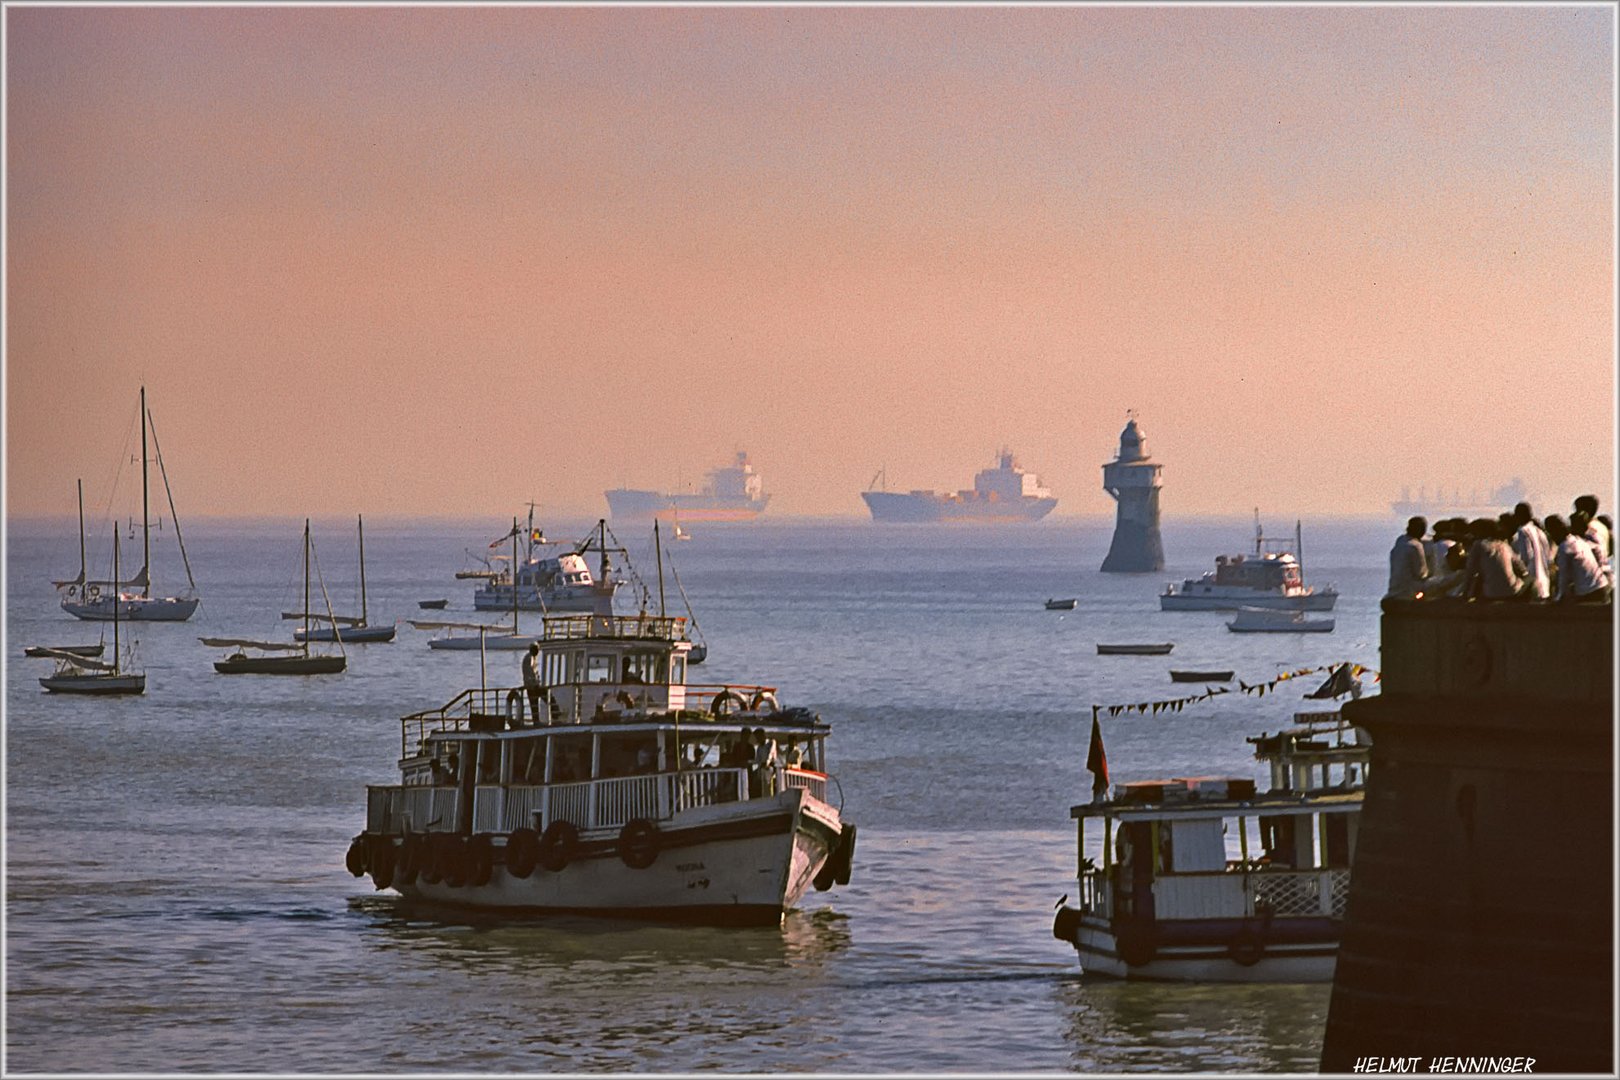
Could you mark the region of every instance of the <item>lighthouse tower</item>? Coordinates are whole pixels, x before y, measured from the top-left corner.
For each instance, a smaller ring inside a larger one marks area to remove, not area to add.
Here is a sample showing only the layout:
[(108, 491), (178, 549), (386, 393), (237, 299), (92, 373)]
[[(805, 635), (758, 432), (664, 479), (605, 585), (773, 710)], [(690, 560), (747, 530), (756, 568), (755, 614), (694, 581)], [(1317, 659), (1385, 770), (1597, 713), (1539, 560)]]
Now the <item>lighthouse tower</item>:
[(1102, 572), (1154, 572), (1163, 569), (1164, 557), (1159, 525), (1160, 464), (1152, 462), (1147, 455), (1144, 440), (1132, 413), (1121, 435), (1117, 460), (1104, 465), (1104, 488), (1118, 503), (1116, 526), (1109, 552), (1101, 568)]

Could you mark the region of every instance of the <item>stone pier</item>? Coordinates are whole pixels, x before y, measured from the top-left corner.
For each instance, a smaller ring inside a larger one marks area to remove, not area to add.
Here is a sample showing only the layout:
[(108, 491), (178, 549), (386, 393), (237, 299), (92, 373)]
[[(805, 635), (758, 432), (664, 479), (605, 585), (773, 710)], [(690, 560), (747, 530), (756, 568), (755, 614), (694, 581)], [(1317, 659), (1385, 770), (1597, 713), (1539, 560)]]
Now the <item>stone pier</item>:
[(1605, 606), (1385, 600), (1382, 606), (1382, 694), (1344, 707), (1344, 715), (1373, 735), (1372, 761), (1321, 1060), (1323, 1072), (1350, 1072), (1361, 1058), (1530, 1057), (1535, 1072), (1614, 1072), (1614, 610)]

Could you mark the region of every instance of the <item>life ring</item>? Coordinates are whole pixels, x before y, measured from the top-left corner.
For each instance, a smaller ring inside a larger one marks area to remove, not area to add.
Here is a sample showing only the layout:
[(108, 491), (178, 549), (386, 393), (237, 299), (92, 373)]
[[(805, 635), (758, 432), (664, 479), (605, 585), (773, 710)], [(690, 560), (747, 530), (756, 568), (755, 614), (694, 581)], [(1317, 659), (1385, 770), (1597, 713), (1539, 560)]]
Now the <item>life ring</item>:
[(375, 888), (379, 890), (388, 889), (393, 883), (394, 865), (395, 861), (393, 844), (391, 837), (377, 837), (371, 846), (368, 861)]
[(508, 873), (519, 879), (526, 879), (531, 876), (537, 865), (540, 847), (540, 836), (531, 828), (524, 827), (515, 830), (508, 835), (505, 848), (505, 864)]
[(523, 696), (521, 691), (514, 688), (509, 691), (505, 700), (505, 716), (509, 726), (514, 728), (522, 726), (525, 719)]
[(402, 840), (394, 876), (397, 883), (408, 886), (415, 882), (421, 870), (424, 851), (424, 840), (422, 836), (407, 833)]
[(66, 596), (70, 599), (75, 599), (78, 595), (78, 585), (69, 585), (66, 590)]
[(620, 831), (617, 844), (617, 850), (622, 863), (633, 869), (644, 869), (653, 865), (659, 853), (660, 836), (658, 827), (650, 820), (637, 818), (628, 822)]
[(761, 690), (754, 695), (750, 703), (749, 710), (756, 713), (760, 712), (763, 707), (768, 707), (769, 713), (774, 714), (780, 712), (780, 705), (774, 693), (768, 690)]
[(94, 602), (99, 600), (101, 592), (100, 587), (92, 585), (88, 587), (85, 594), (88, 601)]
[[(710, 708), (711, 715), (716, 718), (720, 718), (734, 712), (743, 710), (747, 704), (741, 696), (729, 690), (724, 690), (713, 699)], [(730, 708), (725, 707), (730, 704)]]
[(555, 820), (549, 824), (539, 839), (538, 860), (540, 866), (551, 872), (559, 872), (567, 866), (570, 856), (578, 841), (578, 830), (572, 823), (565, 820)]
[(1240, 966), (1251, 967), (1258, 963), (1265, 955), (1265, 942), (1256, 930), (1246, 925), (1230, 942), (1227, 950), (1229, 958)]
[(367, 870), (366, 847), (366, 839), (363, 833), (354, 838), (347, 852), (345, 862), (346, 867), (353, 877), (358, 878), (364, 876)]
[(493, 874), (494, 854), (492, 839), (488, 833), (479, 833), (469, 838), (465, 844), (466, 884), (473, 887), (480, 887), (488, 884)]

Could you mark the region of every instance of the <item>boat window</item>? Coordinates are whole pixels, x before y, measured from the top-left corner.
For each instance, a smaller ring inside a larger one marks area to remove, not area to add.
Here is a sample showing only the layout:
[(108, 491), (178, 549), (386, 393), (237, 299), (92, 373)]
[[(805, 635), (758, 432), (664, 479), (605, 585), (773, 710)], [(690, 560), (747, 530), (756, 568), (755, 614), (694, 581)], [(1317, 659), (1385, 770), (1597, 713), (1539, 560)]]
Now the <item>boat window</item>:
[(510, 771), (509, 783), (521, 785), (537, 785), (543, 783), (544, 777), (546, 740), (539, 738), (516, 740), (511, 745)]
[(681, 768), (686, 769), (716, 767), (719, 763), (719, 737), (711, 735), (688, 735), (683, 732), (680, 742), (681, 748)]
[(686, 678), (686, 670), (687, 662), (685, 656), (674, 656), (672, 660), (672, 671), (670, 682), (676, 685), (684, 685)]
[(611, 680), (612, 664), (612, 656), (607, 654), (590, 654), (587, 659), (584, 682), (607, 682)]
[(551, 783), (572, 783), (589, 779), (591, 764), (591, 735), (587, 733), (554, 736), (550, 750), (553, 757)]
[(567, 653), (548, 652), (544, 653), (541, 678), (543, 685), (552, 686), (563, 684), (570, 681), (567, 676)]
[(602, 735), (600, 753), (600, 778), (648, 775), (660, 771), (660, 757), (658, 749), (656, 732), (647, 731)]
[(631, 653), (624, 656), (621, 681), (628, 683), (661, 684), (665, 682), (663, 656), (659, 654), (649, 653)]

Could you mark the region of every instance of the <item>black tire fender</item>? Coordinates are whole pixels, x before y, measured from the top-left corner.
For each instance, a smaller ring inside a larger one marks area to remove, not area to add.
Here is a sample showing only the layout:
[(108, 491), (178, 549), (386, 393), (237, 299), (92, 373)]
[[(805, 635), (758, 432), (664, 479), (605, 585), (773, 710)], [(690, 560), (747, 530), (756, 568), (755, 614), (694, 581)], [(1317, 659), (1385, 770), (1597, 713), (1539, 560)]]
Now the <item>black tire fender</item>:
[(633, 869), (644, 869), (653, 865), (657, 858), (661, 844), (660, 832), (656, 824), (646, 819), (629, 820), (618, 835), (617, 849), (621, 862)]
[(353, 839), (345, 857), (345, 866), (352, 876), (358, 878), (364, 876), (367, 871), (367, 846), (364, 834), (360, 834)]
[(577, 827), (565, 820), (555, 820), (549, 824), (539, 839), (538, 860), (540, 866), (550, 872), (559, 872), (565, 868), (578, 843), (579, 836)]
[(532, 875), (538, 863), (541, 845), (540, 836), (531, 828), (524, 827), (515, 830), (508, 835), (505, 850), (505, 864), (508, 873), (519, 879), (526, 879)]

